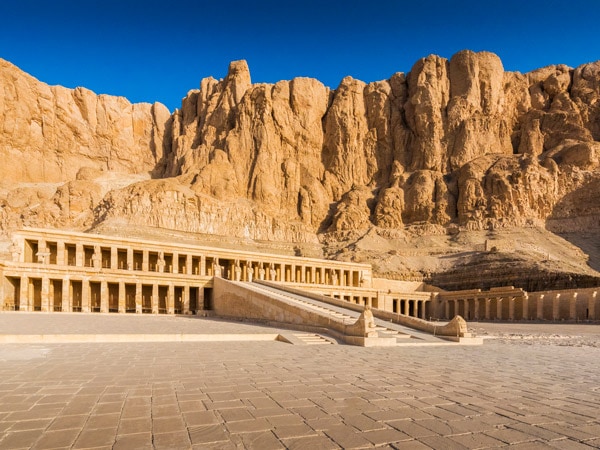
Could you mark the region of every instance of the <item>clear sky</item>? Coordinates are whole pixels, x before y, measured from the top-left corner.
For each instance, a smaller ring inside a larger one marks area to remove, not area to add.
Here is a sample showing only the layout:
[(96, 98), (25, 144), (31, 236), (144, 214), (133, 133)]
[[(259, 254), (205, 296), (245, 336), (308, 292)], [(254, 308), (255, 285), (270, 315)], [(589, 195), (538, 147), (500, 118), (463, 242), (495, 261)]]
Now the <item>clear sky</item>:
[(44, 82), (70, 87), (85, 86), (95, 92), (126, 96), (132, 102), (163, 102), (171, 111), (179, 107), (188, 90), (198, 88), (201, 79), (208, 76), (224, 78), (230, 61), (240, 59), (248, 61), (253, 82), (270, 82), (302, 76), (316, 78), (334, 89), (345, 75), (349, 75), (367, 82), (389, 78), (394, 72), (408, 72), (417, 60), (430, 54), (448, 57), (463, 49), (492, 51), (500, 56), (506, 70), (525, 72), (551, 64), (566, 64), (573, 67), (600, 59), (600, 0), (396, 0), (307, 0), (303, 1), (279, 0), (0, 0), (0, 56)]

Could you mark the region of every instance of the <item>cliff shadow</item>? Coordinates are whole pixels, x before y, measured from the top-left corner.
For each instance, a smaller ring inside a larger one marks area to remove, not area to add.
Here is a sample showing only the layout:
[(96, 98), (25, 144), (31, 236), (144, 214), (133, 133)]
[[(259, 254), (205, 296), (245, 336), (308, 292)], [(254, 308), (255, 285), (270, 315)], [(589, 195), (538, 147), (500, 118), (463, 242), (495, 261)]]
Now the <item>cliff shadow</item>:
[(546, 219), (546, 229), (579, 248), (588, 256), (588, 266), (597, 271), (600, 271), (600, 197), (598, 193), (600, 189), (600, 180), (593, 180), (566, 195), (556, 204), (551, 215)]

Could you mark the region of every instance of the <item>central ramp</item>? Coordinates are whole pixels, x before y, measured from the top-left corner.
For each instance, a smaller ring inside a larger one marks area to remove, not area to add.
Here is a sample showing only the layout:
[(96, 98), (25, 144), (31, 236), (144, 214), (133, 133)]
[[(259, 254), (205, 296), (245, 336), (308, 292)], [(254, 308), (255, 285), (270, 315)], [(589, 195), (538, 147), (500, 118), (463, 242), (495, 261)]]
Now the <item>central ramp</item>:
[[(359, 312), (323, 303), (307, 297), (270, 286), (254, 283), (229, 281), (222, 279), (215, 279), (214, 312), (217, 316), (240, 319), (251, 319), (306, 332), (325, 333), (342, 342), (351, 342), (344, 334), (344, 330), (356, 323), (361, 315)], [(433, 335), (398, 324), (375, 319), (376, 339), (372, 339), (372, 345), (447, 345), (451, 343)]]

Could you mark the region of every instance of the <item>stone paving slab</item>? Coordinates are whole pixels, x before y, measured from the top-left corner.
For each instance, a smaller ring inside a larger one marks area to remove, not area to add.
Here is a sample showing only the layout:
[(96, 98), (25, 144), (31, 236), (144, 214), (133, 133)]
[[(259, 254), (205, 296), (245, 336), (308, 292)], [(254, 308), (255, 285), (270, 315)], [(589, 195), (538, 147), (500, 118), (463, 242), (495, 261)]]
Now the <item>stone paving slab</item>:
[[(548, 345), (521, 345), (513, 340), (489, 339), (484, 346), (470, 347), (449, 346), (433, 347), (364, 348), (348, 346), (294, 346), (280, 342), (200, 342), (0, 344), (0, 449), (102, 448), (107, 449), (253, 448), (262, 449), (350, 448), (449, 449), (477, 448), (560, 449), (598, 448), (600, 441), (600, 348), (592, 346), (565, 346), (556, 341)], [(100, 332), (151, 327), (128, 315), (122, 322), (106, 321), (94, 328)], [(272, 328), (217, 321), (206, 324), (206, 328), (222, 326), (232, 333), (259, 332)], [(176, 319), (162, 323), (162, 331), (180, 332)], [(75, 329), (81, 315), (68, 315)], [(60, 318), (62, 325), (68, 326), (69, 320)]]
[(274, 333), (275, 328), (249, 323), (235, 322), (197, 316), (154, 315), (148, 314), (82, 313), (61, 313), (23, 312), (0, 312), (0, 335), (68, 335), (119, 334), (123, 335), (142, 334), (249, 334)]

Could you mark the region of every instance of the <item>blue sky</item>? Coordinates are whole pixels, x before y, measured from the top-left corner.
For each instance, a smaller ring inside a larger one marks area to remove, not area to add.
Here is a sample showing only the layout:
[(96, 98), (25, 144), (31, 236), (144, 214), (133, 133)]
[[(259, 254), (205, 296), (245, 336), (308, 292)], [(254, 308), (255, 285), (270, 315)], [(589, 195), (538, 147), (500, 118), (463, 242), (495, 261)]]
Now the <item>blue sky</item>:
[(551, 64), (566, 64), (573, 67), (600, 59), (600, 1), (596, 0), (508, 0), (484, 1), (465, 0), (357, 1), (216, 0), (210, 1), (170, 0), (0, 0), (0, 57), (13, 63), (42, 81), (69, 87), (84, 86), (96, 92), (124, 96), (133, 102), (163, 102), (171, 111), (177, 108), (188, 90), (197, 88), (202, 77), (224, 78), (230, 61), (240, 59), (248, 61), (253, 82), (274, 82), (299, 76), (313, 76), (334, 89), (346, 74), (368, 82), (389, 78), (394, 72), (407, 72), (419, 58), (432, 54), (448, 57), (463, 49), (492, 51), (500, 56), (506, 70), (525, 72)]

